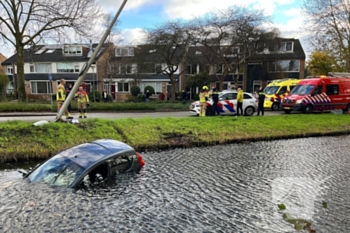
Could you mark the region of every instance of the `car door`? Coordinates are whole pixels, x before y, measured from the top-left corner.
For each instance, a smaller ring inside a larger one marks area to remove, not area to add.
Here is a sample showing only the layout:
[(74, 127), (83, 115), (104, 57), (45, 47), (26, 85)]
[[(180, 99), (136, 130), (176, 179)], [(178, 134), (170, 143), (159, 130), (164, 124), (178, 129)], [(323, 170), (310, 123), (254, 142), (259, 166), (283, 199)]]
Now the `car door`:
[(243, 108), (244, 113), (245, 113), (245, 109), (250, 106), (254, 107), (254, 111), (256, 107), (256, 100), (253, 96), (246, 93), (244, 93)]
[(236, 101), (237, 95), (237, 93), (226, 93), (221, 96), (220, 97), (218, 104), (218, 109), (219, 107), (220, 114), (227, 115), (237, 114), (236, 113), (236, 107), (237, 99)]

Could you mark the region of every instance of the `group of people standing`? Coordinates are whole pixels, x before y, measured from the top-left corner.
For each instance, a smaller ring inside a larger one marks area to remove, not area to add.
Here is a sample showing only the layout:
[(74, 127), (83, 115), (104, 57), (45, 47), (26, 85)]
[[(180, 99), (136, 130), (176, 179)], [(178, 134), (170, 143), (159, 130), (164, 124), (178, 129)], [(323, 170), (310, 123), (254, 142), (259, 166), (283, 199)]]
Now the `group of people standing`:
[[(77, 100), (78, 106), (78, 110), (79, 118), (83, 118), (81, 117), (87, 118), (87, 108), (89, 105), (89, 98), (87, 93), (81, 85), (78, 90), (74, 95), (74, 96)], [(72, 89), (72, 85), (70, 84), (66, 86), (66, 81), (65, 79), (61, 79), (59, 84), (57, 88), (56, 100), (57, 102), (58, 112), (61, 109), (67, 97), (71, 92)], [(71, 104), (70, 102), (65, 112), (66, 119), (71, 119), (73, 118), (70, 113), (71, 109)], [(59, 119), (62, 120), (62, 118)]]
[[(208, 91), (208, 87), (207, 86), (203, 86), (201, 91), (199, 95), (200, 111), (200, 116), (206, 116), (206, 109), (207, 101), (211, 96), (213, 103), (213, 107), (215, 116), (216, 115), (220, 115), (220, 112), (218, 107), (219, 97), (219, 93), (215, 87), (212, 87), (212, 91)], [(261, 113), (262, 117), (264, 114), (264, 107), (265, 95), (263, 92), (263, 88), (261, 87), (260, 86), (258, 94), (257, 91), (255, 94), (258, 104), (257, 116), (259, 116), (261, 111)], [(237, 98), (236, 96), (237, 104), (237, 110), (236, 117), (242, 115), (244, 115), (243, 110), (243, 106), (244, 94), (242, 88), (239, 87), (237, 90)]]
[(214, 114), (220, 115), (220, 112), (218, 107), (219, 97), (219, 93), (214, 86), (213, 88), (212, 86), (212, 90), (208, 91), (208, 87), (207, 86), (203, 86), (201, 91), (199, 95), (200, 109), (200, 116), (206, 116), (206, 108), (207, 100), (211, 97), (213, 101), (213, 104)]

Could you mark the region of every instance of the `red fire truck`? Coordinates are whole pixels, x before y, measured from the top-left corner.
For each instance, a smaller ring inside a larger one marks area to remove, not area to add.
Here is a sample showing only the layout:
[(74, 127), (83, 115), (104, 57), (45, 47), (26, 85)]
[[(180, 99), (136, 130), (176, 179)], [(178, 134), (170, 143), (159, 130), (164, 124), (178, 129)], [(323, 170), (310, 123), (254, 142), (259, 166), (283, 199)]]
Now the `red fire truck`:
[(300, 81), (297, 86), (293, 89), (287, 97), (283, 98), (282, 103), (282, 108), (286, 114), (292, 111), (301, 111), (304, 113), (310, 113), (314, 111), (330, 111), (338, 109), (348, 112), (350, 108), (350, 77), (342, 77), (320, 76), (314, 77), (314, 76)]

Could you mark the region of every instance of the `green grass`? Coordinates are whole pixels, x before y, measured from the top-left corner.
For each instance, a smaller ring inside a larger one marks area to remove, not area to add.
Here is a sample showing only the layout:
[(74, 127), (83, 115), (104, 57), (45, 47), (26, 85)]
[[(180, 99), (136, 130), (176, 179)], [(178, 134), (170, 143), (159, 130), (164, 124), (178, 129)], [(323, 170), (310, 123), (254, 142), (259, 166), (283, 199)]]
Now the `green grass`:
[(36, 127), (32, 126), (32, 122), (12, 121), (0, 123), (0, 161), (26, 160), (41, 159), (47, 158), (62, 150), (78, 144), (101, 138), (110, 138), (122, 141), (140, 151), (166, 149), (176, 147), (188, 147), (229, 143), (247, 141), (280, 139), (350, 133), (350, 115), (318, 114), (303, 115), (298, 113), (294, 115), (267, 116), (261, 117), (216, 117), (166, 118), (118, 119), (114, 120), (96, 119), (83, 120), (80, 124), (74, 125), (66, 123), (51, 123)]

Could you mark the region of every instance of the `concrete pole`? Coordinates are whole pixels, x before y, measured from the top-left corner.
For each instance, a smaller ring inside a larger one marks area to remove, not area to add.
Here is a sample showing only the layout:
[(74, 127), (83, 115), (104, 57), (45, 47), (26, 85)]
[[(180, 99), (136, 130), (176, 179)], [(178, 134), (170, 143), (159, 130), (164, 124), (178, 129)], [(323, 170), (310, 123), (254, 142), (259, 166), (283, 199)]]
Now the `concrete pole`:
[[(110, 33), (112, 28), (117, 20), (126, 3), (127, 3), (127, 0), (124, 0), (118, 11), (105, 32), (95, 50), (90, 58), (87, 63), (85, 63), (83, 68), (79, 74), (77, 81), (72, 88), (71, 93), (76, 93), (79, 87), (83, 81), (88, 71), (95, 59), (106, 39)], [(74, 96), (74, 94), (70, 94), (63, 104), (54, 121), (58, 121), (67, 108), (69, 104), (72, 100)]]

